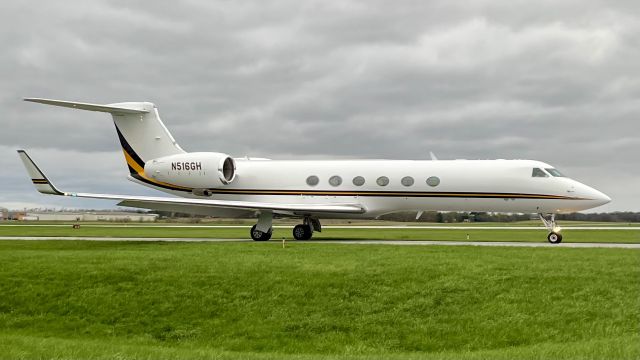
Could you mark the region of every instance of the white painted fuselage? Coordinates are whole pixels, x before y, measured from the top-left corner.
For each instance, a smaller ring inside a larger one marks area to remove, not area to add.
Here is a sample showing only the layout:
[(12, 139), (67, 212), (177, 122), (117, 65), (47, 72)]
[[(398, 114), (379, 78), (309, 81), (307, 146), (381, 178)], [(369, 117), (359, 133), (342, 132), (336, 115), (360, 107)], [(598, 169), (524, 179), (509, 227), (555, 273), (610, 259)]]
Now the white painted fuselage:
[[(361, 204), (366, 211), (361, 214), (323, 214), (324, 217), (374, 218), (384, 214), (400, 211), (476, 211), (499, 212), (549, 213), (574, 212), (595, 207), (611, 201), (606, 195), (588, 186), (567, 177), (553, 176), (545, 170), (554, 168), (543, 162), (527, 160), (446, 160), (428, 161), (406, 160), (256, 160), (236, 158), (236, 171), (234, 180), (228, 184), (208, 187), (210, 197), (214, 199), (287, 204), (339, 204), (352, 203)], [(174, 190), (147, 182), (132, 179), (143, 184), (179, 196), (191, 198), (204, 198), (188, 188)], [(207, 170), (177, 170), (166, 176), (171, 179), (207, 177)], [(533, 177), (532, 172), (535, 167), (545, 172), (546, 177)], [(313, 186), (306, 181), (311, 176), (316, 176), (319, 182)], [(433, 187), (426, 182), (430, 178), (437, 178), (440, 182)], [(381, 177), (388, 177), (388, 184), (381, 186), (377, 180)], [(362, 177), (365, 183), (360, 185), (354, 183), (355, 177)], [(330, 183), (330, 177), (340, 177), (341, 181)]]

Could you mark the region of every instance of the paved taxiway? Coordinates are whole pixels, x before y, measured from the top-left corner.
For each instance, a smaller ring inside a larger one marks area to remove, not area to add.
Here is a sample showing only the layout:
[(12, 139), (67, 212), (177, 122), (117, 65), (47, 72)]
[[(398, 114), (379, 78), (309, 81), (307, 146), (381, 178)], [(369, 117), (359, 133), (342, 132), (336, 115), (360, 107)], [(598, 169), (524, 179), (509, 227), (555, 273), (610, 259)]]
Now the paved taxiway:
[[(416, 246), (475, 246), (508, 247), (577, 248), (615, 248), (640, 249), (640, 244), (636, 243), (570, 243), (552, 244), (545, 242), (481, 242), (459, 241), (439, 241), (417, 240), (319, 240), (297, 241), (292, 240), (287, 242), (304, 243), (327, 244), (377, 245)], [(189, 238), (132, 237), (43, 237), (15, 236), (11, 237), (0, 237), (0, 240), (33, 240), (37, 241), (48, 240), (75, 240), (98, 241), (132, 241), (155, 242), (253, 242), (252, 240), (244, 239)], [(280, 242), (280, 240), (274, 239), (270, 242)]]
[[(419, 225), (323, 225), (322, 229), (422, 229), (473, 230), (540, 230), (544, 231), (546, 228), (542, 226), (473, 226)], [(86, 228), (206, 228), (247, 228), (251, 225), (133, 225), (111, 224), (106, 225), (88, 224), (82, 224), (81, 227)], [(564, 230), (640, 230), (639, 226), (628, 226), (622, 223), (621, 225), (603, 226), (559, 226)], [(3, 224), (0, 226), (15, 227), (69, 227), (71, 224)], [(291, 228), (293, 225), (276, 225), (272, 228)]]

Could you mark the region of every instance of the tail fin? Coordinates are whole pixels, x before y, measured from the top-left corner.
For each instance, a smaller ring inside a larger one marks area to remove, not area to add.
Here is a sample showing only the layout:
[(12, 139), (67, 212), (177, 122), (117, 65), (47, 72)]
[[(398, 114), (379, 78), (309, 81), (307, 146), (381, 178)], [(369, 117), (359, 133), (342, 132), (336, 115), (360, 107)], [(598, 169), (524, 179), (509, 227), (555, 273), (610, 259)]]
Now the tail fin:
[(131, 174), (138, 174), (143, 171), (145, 162), (155, 158), (171, 155), (186, 153), (177, 143), (160, 119), (156, 106), (152, 103), (146, 102), (129, 102), (103, 105), (36, 98), (26, 98), (25, 101), (84, 110), (103, 112), (111, 113), (122, 148)]

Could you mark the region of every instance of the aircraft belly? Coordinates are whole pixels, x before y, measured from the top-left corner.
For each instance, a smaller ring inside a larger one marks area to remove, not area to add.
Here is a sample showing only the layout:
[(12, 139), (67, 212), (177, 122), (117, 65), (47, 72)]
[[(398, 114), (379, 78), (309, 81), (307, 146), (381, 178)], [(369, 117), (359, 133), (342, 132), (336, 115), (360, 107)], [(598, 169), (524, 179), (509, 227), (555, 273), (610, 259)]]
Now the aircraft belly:
[(312, 204), (325, 203), (329, 204), (354, 203), (360, 204), (366, 209), (366, 213), (361, 215), (351, 214), (322, 214), (322, 217), (351, 218), (374, 218), (382, 214), (400, 211), (451, 211), (508, 212), (539, 213), (577, 211), (582, 209), (580, 201), (572, 200), (530, 199), (492, 198), (484, 199), (480, 198), (396, 197), (392, 198), (386, 197), (351, 196), (290, 196), (268, 195), (219, 195), (213, 197), (222, 200), (237, 200), (259, 202)]
[(368, 198), (362, 197), (360, 200), (362, 205), (366, 208), (368, 213), (387, 213), (391, 211), (455, 211), (478, 212), (498, 212), (521, 213), (549, 213), (578, 211), (590, 207), (584, 201), (576, 200), (538, 199), (491, 198), (404, 198), (391, 200), (387, 199), (373, 198)]

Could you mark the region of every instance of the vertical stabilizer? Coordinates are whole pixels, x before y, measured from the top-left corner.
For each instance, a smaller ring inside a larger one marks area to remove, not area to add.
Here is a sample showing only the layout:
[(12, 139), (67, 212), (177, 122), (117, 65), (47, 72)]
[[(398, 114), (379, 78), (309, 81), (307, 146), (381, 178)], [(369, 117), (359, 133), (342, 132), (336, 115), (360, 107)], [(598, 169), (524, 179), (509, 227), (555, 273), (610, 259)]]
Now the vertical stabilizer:
[(177, 143), (160, 119), (156, 106), (149, 102), (129, 102), (110, 104), (105, 105), (57, 100), (37, 98), (26, 98), (25, 101), (33, 102), (76, 109), (111, 113), (120, 142), (131, 174), (143, 174), (145, 162), (155, 158), (186, 153)]
[(146, 112), (136, 114), (112, 112), (112, 115), (118, 136), (122, 146), (125, 157), (132, 173), (139, 173), (144, 167), (144, 163), (152, 159), (172, 155), (186, 153), (177, 143), (160, 119), (158, 111), (154, 104), (145, 102), (126, 103), (110, 104), (109, 106), (139, 109)]

